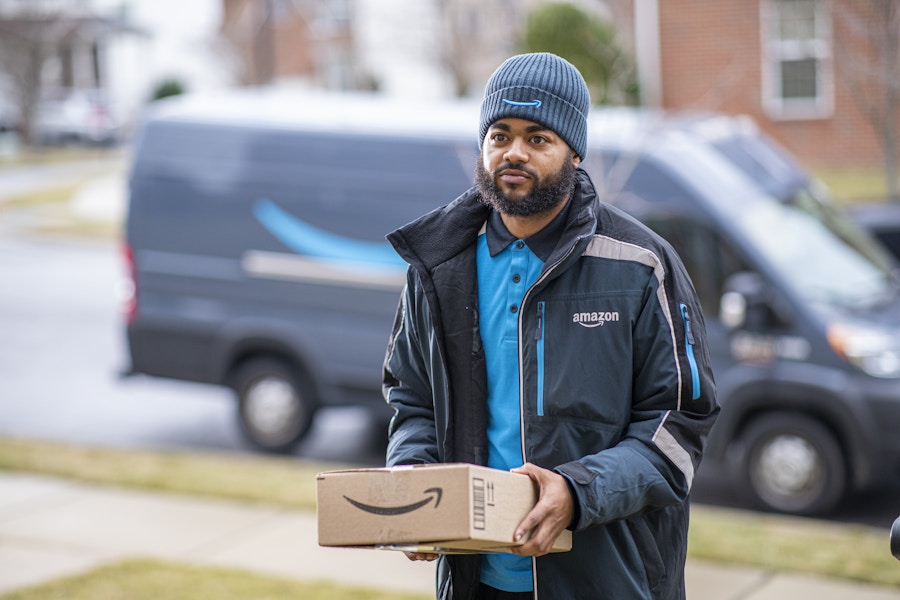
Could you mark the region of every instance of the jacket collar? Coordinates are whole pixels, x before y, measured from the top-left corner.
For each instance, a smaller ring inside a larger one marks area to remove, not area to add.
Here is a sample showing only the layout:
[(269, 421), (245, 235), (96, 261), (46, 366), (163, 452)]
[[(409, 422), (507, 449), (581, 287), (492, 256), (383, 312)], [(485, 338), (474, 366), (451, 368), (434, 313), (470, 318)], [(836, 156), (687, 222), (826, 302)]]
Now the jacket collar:
[[(477, 190), (473, 186), (450, 204), (434, 210), (389, 234), (387, 238), (401, 257), (410, 264), (427, 272), (457, 255), (476, 241), (478, 234), (490, 215), (490, 209), (480, 202)], [(559, 241), (545, 264), (552, 264), (566, 255), (576, 241), (592, 234), (596, 230), (597, 194), (588, 174), (580, 168), (576, 172), (576, 184), (572, 199), (566, 211), (566, 219)]]
[[(524, 239), (525, 245), (543, 262), (547, 261), (561, 236), (566, 224), (571, 203), (569, 198), (560, 212), (542, 229)], [(497, 210), (491, 210), (486, 226), (487, 246), (491, 256), (495, 256), (501, 252), (518, 239), (507, 228)]]

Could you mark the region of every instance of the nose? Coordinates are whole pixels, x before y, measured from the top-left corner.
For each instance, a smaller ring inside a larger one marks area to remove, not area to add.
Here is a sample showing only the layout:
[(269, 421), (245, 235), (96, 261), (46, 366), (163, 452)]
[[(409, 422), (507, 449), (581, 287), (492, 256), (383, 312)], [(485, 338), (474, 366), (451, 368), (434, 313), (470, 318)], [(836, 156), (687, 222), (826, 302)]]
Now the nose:
[(509, 145), (508, 145), (504, 154), (504, 159), (509, 162), (514, 163), (524, 163), (528, 161), (527, 145), (526, 145), (525, 141), (519, 138), (514, 138)]

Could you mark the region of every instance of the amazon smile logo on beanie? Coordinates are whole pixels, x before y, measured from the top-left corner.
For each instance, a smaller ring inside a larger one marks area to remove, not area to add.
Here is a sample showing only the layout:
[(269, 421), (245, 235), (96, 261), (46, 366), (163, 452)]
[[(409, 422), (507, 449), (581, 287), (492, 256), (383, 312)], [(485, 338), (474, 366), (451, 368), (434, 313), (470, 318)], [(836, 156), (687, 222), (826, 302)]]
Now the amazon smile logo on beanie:
[(506, 99), (503, 99), (502, 102), (512, 106), (527, 106), (539, 107), (543, 104), (541, 101), (536, 99), (529, 102), (518, 102)]
[(481, 107), (479, 138), (481, 144), (491, 124), (503, 118), (520, 118), (538, 123), (550, 129), (563, 138), (579, 157), (584, 158), (587, 150), (587, 116), (590, 104), (590, 96), (585, 82), (579, 71), (565, 59), (550, 53), (533, 53), (514, 56), (506, 60), (494, 73), (488, 81)]

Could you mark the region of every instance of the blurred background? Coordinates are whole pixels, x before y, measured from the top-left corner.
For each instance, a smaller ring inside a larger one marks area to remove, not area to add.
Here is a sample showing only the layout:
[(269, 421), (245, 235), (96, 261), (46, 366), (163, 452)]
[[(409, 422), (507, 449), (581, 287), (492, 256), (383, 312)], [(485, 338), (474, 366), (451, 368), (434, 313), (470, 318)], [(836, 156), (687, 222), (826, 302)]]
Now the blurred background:
[[(161, 379), (120, 377), (128, 367), (122, 306), (129, 288), (120, 246), (131, 146), (145, 112), (158, 100), (184, 94), (212, 94), (240, 86), (369, 93), (407, 99), (479, 98), (490, 73), (510, 54), (549, 49), (566, 57), (585, 74), (595, 103), (677, 111), (709, 111), (745, 116), (799, 159), (828, 190), (830, 198), (874, 229), (900, 221), (894, 216), (866, 217), (900, 201), (897, 172), (900, 137), (900, 3), (890, 0), (723, 0), (719, 1), (587, 0), (563, 3), (533, 0), (0, 0), (0, 340), (0, 436), (116, 446), (253, 452), (240, 433), (230, 390)], [(324, 411), (291, 456), (369, 466), (382, 464), (385, 426), (351, 407)], [(841, 506), (830, 518), (887, 527), (897, 512), (896, 490), (873, 493)], [(701, 502), (746, 508), (746, 503), (714, 478), (700, 478), (694, 498)]]
[(0, 5), (0, 126), (6, 133), (4, 148), (74, 139), (96, 143), (125, 141), (148, 101), (171, 94), (264, 84), (335, 90), (373, 90), (386, 95), (429, 98), (479, 95), (488, 76), (503, 59), (519, 51), (547, 47), (570, 58), (585, 74), (597, 104), (631, 104), (671, 110), (711, 110), (748, 115), (811, 168), (845, 173), (884, 171), (858, 194), (897, 197), (897, 4), (889, 0), (779, 0), (667, 3), (656, 0), (587, 0), (562, 4), (540, 0), (236, 0), (179, 2), (169, 0), (5, 0)]

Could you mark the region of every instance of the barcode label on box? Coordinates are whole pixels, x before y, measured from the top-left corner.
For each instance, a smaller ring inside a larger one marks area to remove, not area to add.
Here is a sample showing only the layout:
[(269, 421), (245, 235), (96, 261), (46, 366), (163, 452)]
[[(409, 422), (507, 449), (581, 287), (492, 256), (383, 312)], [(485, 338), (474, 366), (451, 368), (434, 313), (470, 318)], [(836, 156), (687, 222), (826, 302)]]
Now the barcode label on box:
[(486, 500), (485, 489), (485, 480), (481, 478), (472, 478), (473, 505), (473, 528), (479, 530), (484, 530), (486, 526), (486, 513), (485, 504)]

